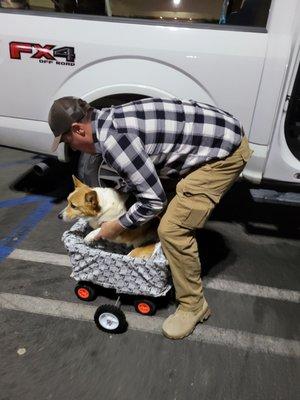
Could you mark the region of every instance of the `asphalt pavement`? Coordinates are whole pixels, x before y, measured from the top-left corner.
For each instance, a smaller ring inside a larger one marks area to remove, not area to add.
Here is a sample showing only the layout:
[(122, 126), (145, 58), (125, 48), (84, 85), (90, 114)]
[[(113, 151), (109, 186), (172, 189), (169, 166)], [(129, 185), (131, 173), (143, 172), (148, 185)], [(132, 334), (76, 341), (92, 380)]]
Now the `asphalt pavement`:
[(71, 167), (50, 158), (51, 168), (47, 176), (37, 177), (31, 168), (44, 157), (0, 146), (0, 241), (0, 323), (1, 329), (0, 400), (92, 399), (121, 400), (145, 399), (188, 400), (200, 399), (215, 400), (262, 400), (292, 400), (300, 398), (300, 377), (299, 308), (300, 297), (299, 242), (299, 208), (255, 203), (251, 198), (248, 184), (237, 183), (216, 209), (207, 225), (198, 235), (199, 246), (205, 294), (214, 314), (207, 322), (198, 326), (191, 337), (178, 341), (168, 340), (161, 335), (161, 323), (176, 308), (172, 299), (161, 305), (154, 317), (145, 317), (136, 313), (129, 298), (122, 306), (129, 324), (128, 332), (118, 335), (108, 334), (98, 330), (92, 316), (99, 304), (114, 304), (116, 297), (114, 293), (104, 293), (91, 303), (81, 302), (74, 294), (75, 281), (70, 277), (71, 269), (61, 238), (63, 232), (71, 226), (57, 219), (57, 214), (66, 205), (66, 197), (72, 189)]

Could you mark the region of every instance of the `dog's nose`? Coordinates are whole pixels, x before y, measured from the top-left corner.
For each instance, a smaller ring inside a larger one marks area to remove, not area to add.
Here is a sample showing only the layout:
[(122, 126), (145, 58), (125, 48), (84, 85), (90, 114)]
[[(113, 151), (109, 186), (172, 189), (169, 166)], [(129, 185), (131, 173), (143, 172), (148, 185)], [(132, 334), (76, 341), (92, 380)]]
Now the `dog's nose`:
[(59, 220), (60, 219), (63, 219), (63, 215), (61, 211), (58, 215)]

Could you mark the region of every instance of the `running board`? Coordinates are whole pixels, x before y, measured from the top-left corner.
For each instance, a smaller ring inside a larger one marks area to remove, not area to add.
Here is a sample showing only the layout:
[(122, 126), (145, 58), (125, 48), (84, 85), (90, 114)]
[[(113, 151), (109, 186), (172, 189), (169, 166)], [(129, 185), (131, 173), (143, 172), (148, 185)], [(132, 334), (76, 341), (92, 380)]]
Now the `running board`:
[(298, 206), (300, 206), (300, 193), (290, 192), (279, 192), (274, 190), (262, 189), (250, 189), (250, 192), (252, 197), (255, 202), (263, 203), (280, 204)]

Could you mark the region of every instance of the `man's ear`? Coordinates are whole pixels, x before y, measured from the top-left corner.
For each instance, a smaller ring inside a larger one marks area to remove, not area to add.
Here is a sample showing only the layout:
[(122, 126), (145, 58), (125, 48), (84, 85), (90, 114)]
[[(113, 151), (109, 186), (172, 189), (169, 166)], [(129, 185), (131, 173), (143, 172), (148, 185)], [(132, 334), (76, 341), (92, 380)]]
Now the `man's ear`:
[(79, 122), (73, 122), (71, 126), (71, 130), (72, 134), (77, 134), (81, 136), (85, 136), (86, 132), (85, 134), (84, 124), (83, 124)]
[(85, 201), (90, 204), (91, 204), (92, 208), (97, 212), (101, 211), (100, 210), (100, 207), (98, 201), (98, 199), (96, 191), (92, 190), (85, 194)]
[(75, 188), (82, 186), (85, 186), (84, 182), (83, 184), (78, 178), (77, 179), (75, 175), (72, 175), (72, 177)]

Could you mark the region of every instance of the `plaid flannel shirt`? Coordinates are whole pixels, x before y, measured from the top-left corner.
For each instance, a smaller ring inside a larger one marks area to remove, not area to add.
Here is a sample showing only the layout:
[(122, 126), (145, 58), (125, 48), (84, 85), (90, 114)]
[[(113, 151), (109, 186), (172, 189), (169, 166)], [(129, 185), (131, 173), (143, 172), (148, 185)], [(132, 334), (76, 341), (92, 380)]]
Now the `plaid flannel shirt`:
[(104, 162), (116, 172), (127, 186), (127, 190), (133, 192), (136, 197), (136, 202), (120, 219), (120, 223), (127, 228), (133, 228), (146, 222), (161, 212), (166, 203), (166, 196), (160, 179), (179, 179), (190, 171), (211, 160), (224, 158), (229, 155), (239, 146), (243, 133), (240, 123), (230, 114), (213, 106), (190, 100), (167, 99), (157, 98), (147, 98), (121, 105), (94, 111), (92, 116), (93, 138), (97, 152), (102, 154)]

